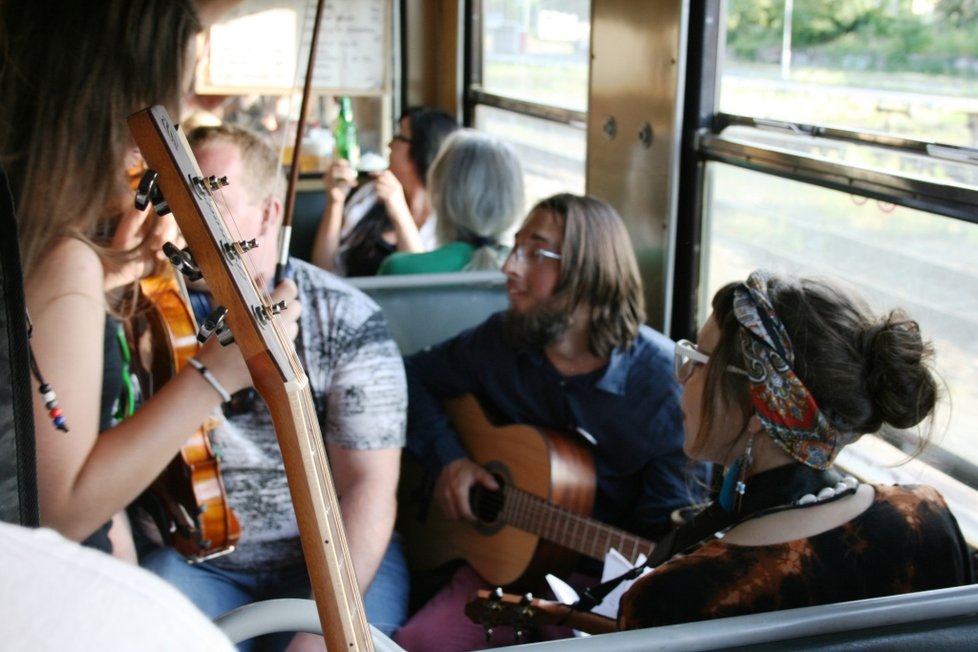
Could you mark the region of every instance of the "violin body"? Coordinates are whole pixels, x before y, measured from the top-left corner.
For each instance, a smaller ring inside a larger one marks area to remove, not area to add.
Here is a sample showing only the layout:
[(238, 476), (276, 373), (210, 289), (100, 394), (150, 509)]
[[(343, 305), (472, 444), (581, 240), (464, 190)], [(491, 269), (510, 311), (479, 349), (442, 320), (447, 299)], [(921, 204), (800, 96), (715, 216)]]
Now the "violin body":
[[(172, 461), (141, 497), (139, 503), (154, 519), (165, 544), (172, 546), (190, 561), (200, 561), (233, 551), (241, 532), (240, 523), (227, 502), (225, 487), (220, 472), (220, 461), (211, 444), (210, 431), (220, 419), (204, 424), (188, 438)], [(181, 280), (176, 273), (164, 273), (140, 280), (140, 298), (136, 314), (129, 324), (129, 337), (136, 373), (145, 396), (151, 395), (178, 372), (198, 350), (197, 325)]]

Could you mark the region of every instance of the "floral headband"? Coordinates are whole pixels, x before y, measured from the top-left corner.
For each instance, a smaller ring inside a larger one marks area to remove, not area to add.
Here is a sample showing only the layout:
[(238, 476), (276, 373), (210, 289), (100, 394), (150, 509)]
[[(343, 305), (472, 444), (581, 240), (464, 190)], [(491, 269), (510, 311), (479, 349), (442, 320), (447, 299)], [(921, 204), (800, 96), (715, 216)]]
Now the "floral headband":
[(768, 296), (768, 274), (761, 269), (752, 273), (746, 282), (734, 290), (734, 314), (743, 328), (740, 332), (741, 345), (751, 386), (750, 393), (759, 419), (767, 432), (778, 445), (799, 462), (817, 469), (829, 467), (839, 451), (858, 437), (857, 432), (840, 430), (833, 426), (818, 408), (811, 394), (792, 369), (795, 357), (791, 341)]

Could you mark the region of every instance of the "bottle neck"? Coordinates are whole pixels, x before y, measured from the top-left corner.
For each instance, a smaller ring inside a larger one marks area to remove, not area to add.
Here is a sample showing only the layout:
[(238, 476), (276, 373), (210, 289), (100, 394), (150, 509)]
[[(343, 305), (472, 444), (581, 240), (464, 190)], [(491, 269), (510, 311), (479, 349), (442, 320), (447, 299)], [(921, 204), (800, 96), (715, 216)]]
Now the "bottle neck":
[(346, 121), (352, 121), (353, 119), (352, 103), (348, 96), (343, 96), (340, 100), (340, 110), (339, 114), (340, 118)]

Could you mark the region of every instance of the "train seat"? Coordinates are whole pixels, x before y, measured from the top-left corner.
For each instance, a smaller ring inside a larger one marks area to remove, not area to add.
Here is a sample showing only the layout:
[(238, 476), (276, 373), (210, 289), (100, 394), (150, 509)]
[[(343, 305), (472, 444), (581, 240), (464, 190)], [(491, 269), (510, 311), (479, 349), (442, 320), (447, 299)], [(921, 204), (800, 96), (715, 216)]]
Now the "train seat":
[[(688, 652), (712, 650), (791, 651), (846, 651), (856, 649), (866, 652), (888, 652), (892, 650), (973, 650), (978, 636), (978, 585), (972, 585), (825, 605), (563, 640), (511, 646), (509, 650), (545, 650), (549, 652), (603, 652), (611, 648), (621, 652)], [(246, 605), (216, 620), (235, 643), (263, 633), (285, 629), (318, 633), (321, 626), (312, 600), (273, 600)], [(497, 627), (497, 636), (511, 636), (507, 627)]]
[(504, 275), (498, 271), (465, 272), (348, 278), (350, 284), (362, 290), (379, 304), (402, 354), (407, 355), (444, 340), (471, 326), (477, 325), (494, 312), (506, 309), (508, 302)]

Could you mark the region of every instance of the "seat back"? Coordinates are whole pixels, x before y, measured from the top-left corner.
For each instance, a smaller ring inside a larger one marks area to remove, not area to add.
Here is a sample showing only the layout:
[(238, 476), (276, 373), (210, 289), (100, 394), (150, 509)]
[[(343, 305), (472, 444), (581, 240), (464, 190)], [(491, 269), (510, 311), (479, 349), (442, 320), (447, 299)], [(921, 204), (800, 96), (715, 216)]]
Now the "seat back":
[(295, 202), (293, 207), (292, 232), (289, 249), (290, 256), (309, 262), (311, 261), (312, 248), (320, 222), (326, 206), (326, 195), (321, 182), (318, 178), (313, 180), (302, 179), (296, 188)]
[[(511, 651), (570, 652), (601, 652), (612, 649), (618, 652), (687, 652), (705, 650), (783, 651), (812, 650), (888, 652), (892, 650), (973, 650), (978, 639), (978, 584), (853, 601), (620, 632), (556, 642), (534, 643), (512, 646)], [(512, 635), (510, 628), (498, 628), (500, 636)]]
[(479, 324), (495, 312), (506, 309), (508, 304), (504, 275), (498, 271), (466, 272), (365, 277), (354, 277), (347, 279), (351, 284), (365, 292), (379, 304), (402, 354), (408, 355), (428, 346), (444, 341), (465, 329)]

